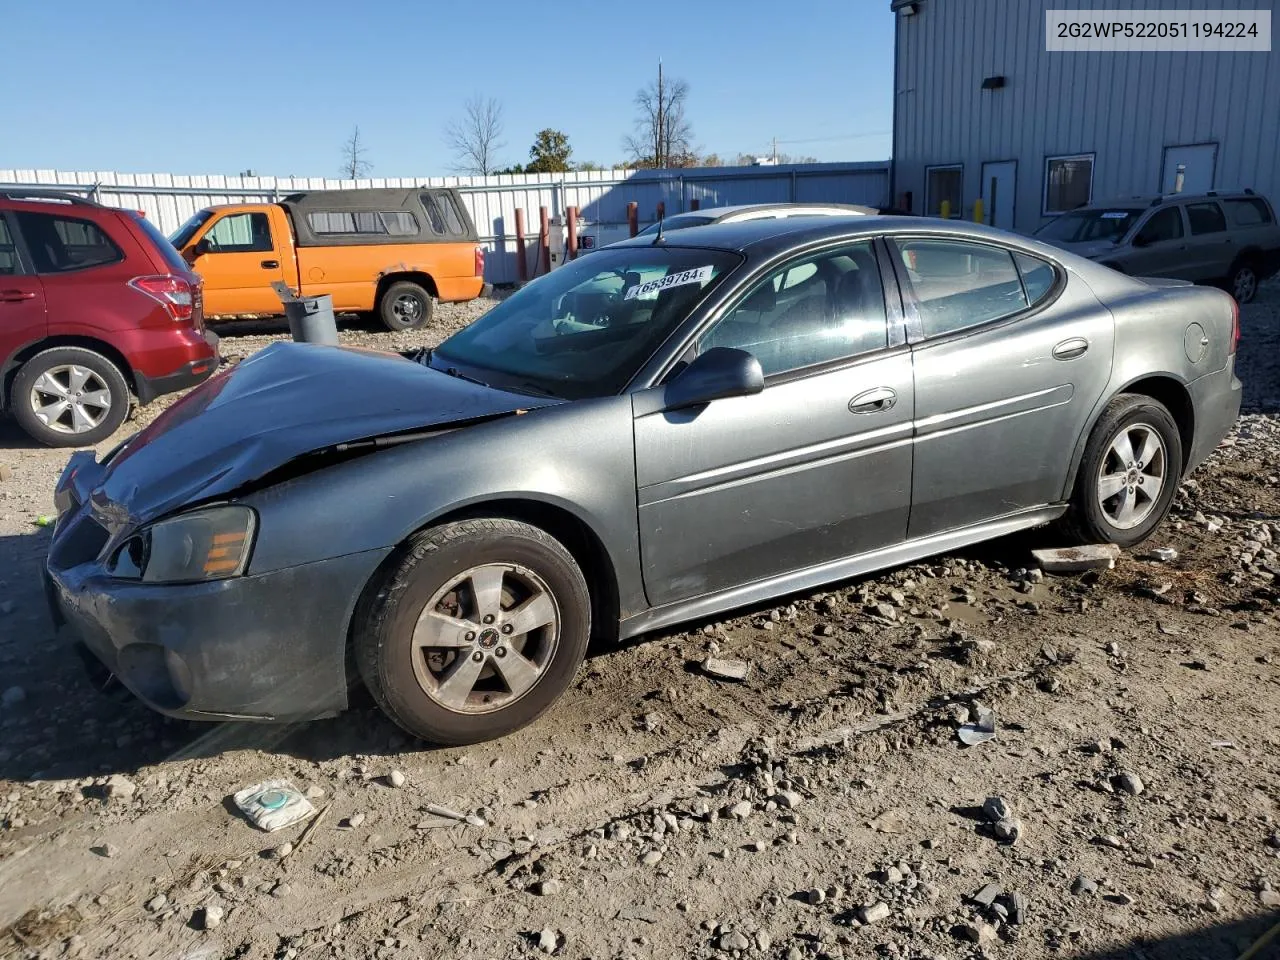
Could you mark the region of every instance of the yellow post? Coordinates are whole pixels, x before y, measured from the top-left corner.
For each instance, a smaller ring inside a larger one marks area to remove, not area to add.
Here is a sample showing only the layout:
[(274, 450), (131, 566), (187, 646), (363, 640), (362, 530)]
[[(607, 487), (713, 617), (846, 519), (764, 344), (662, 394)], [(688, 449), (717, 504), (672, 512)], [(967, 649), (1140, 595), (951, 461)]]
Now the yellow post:
[(984, 203), (982, 198), (978, 198), (974, 200), (973, 215), (973, 220), (977, 223), (984, 223)]
[(940, 204), (940, 209), (939, 216), (943, 219), (950, 219), (951, 215), (951, 205), (949, 200), (942, 200)]

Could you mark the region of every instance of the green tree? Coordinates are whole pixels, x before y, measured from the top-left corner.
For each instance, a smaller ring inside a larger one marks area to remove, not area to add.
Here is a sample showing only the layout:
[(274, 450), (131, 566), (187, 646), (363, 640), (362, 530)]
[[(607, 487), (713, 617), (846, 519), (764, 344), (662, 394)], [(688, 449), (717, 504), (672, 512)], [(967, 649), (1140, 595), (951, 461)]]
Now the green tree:
[(533, 145), (530, 149), (530, 162), (524, 170), (528, 173), (568, 172), (571, 168), (569, 162), (572, 151), (566, 133), (546, 127), (537, 134)]

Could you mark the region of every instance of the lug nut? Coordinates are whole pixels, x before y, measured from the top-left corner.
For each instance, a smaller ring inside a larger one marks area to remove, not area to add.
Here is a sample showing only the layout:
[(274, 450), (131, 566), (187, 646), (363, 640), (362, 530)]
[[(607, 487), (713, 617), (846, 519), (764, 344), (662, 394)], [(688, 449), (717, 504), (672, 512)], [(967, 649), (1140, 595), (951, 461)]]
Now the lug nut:
[(483, 623), (488, 624), (492, 624), (495, 620), (495, 616), (491, 614), (483, 616)]
[(496, 648), (495, 653), (497, 657), (505, 657), (507, 651), (505, 647), (500, 646)]
[(465, 633), (465, 639), (468, 643), (474, 641), (476, 636), (475, 632), (469, 631)]
[(472, 658), (473, 661), (478, 662), (482, 661), (484, 657), (484, 654), (478, 650), (473, 653)]
[(510, 623), (502, 624), (501, 631), (504, 634), (511, 634), (513, 630), (513, 627)]

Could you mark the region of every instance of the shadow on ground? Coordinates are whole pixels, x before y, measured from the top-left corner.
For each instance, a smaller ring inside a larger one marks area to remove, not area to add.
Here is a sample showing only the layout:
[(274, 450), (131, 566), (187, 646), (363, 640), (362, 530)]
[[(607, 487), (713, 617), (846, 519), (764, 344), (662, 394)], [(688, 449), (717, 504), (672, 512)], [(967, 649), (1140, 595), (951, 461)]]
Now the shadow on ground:
[(1098, 952), (1083, 954), (1068, 954), (1081, 960), (1245, 960), (1278, 960), (1280, 956), (1280, 915), (1271, 912), (1228, 923), (1206, 927), (1160, 940), (1137, 939), (1132, 943)]

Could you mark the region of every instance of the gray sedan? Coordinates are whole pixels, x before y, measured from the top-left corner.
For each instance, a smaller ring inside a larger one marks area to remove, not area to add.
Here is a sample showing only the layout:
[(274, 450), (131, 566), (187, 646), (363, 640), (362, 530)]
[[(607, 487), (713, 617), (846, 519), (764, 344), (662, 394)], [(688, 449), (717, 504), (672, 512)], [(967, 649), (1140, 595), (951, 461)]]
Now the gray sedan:
[(455, 745), (499, 736), (534, 720), (570, 685), (592, 637), (612, 641), (1056, 521), (1072, 541), (1137, 545), (1165, 518), (1179, 480), (1211, 452), (1237, 418), (1241, 387), (1233, 372), (1238, 324), (1235, 302), (1222, 292), (1171, 281), (1141, 282), (1036, 241), (964, 223), (860, 215), (719, 225), (617, 244), (539, 278), (436, 348), (403, 356), (302, 344), (276, 344), (197, 388), (98, 463), (89, 452), (74, 455), (55, 490), (59, 517), (46, 567), (51, 608), (103, 665), (152, 708), (181, 717), (296, 720), (345, 710), (351, 684), (362, 680), (387, 714), (415, 736)]

